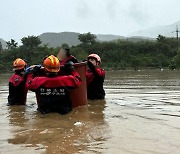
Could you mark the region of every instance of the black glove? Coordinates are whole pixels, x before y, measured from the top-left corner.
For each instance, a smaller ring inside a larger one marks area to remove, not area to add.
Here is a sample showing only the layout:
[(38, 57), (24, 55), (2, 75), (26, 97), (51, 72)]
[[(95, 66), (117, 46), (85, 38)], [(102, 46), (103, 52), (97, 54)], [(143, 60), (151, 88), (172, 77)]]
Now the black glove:
[(99, 76), (96, 70), (96, 67), (89, 61), (88, 60), (87, 64), (89, 68), (94, 75), (94, 76), (98, 77)]
[(93, 71), (95, 70), (95, 66), (89, 61), (88, 60), (87, 64), (90, 70)]
[(69, 74), (70, 72), (71, 74), (74, 69), (73, 63), (74, 64), (73, 62), (69, 62), (64, 65), (65, 72)]
[(37, 76), (37, 75), (39, 72), (41, 68), (41, 65), (38, 65), (34, 67), (32, 71), (34, 77)]

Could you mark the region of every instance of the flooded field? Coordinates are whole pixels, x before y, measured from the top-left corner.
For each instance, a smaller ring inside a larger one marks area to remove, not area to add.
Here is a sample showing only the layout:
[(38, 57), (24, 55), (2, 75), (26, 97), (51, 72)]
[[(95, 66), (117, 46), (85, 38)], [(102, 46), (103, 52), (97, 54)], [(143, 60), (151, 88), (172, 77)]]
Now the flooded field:
[(180, 71), (171, 71), (149, 70), (147, 71), (130, 71), (108, 72), (106, 78), (105, 84), (106, 98), (104, 101), (88, 101), (88, 107), (83, 107), (75, 108), (71, 113), (64, 116), (55, 113), (46, 115), (43, 115), (38, 112), (34, 93), (30, 92), (28, 94), (27, 106), (6, 106), (8, 93), (8, 81), (9, 75), (0, 75), (0, 147), (0, 153), (5, 154), (32, 154), (39, 154), (43, 153), (48, 154), (58, 153), (67, 154), (74, 154), (78, 153), (87, 154), (101, 153), (106, 154), (180, 154)]

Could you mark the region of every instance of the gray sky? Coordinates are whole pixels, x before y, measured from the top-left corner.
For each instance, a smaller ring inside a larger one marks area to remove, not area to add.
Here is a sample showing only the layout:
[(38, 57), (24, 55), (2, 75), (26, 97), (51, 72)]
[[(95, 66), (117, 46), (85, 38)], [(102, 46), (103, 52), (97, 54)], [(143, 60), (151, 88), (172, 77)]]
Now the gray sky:
[(7, 41), (12, 38), (19, 42), (22, 37), (30, 35), (38, 35), (45, 32), (60, 32), (67, 31), (78, 32), (82, 33), (89, 32), (97, 34), (111, 34), (122, 35), (126, 36), (132, 32), (153, 27), (159, 25), (168, 25), (180, 20), (180, 0), (0, 0), (0, 7), (1, 5), (0, 14), (0, 37)]

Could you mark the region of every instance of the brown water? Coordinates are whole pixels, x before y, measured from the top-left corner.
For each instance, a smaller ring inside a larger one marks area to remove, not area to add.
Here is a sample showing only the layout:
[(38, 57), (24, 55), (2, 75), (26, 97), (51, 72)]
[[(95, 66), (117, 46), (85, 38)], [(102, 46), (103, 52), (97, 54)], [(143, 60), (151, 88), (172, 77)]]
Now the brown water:
[(49, 154), (53, 153), (72, 154), (76, 153), (91, 154), (97, 153), (114, 154), (180, 154), (180, 72), (176, 71), (166, 71), (152, 70), (150, 71), (142, 71), (138, 72), (132, 71), (108, 72), (104, 86), (107, 94), (105, 101), (89, 101), (88, 107), (82, 107), (74, 109), (71, 113), (64, 116), (57, 114), (42, 115), (36, 111), (37, 106), (34, 94), (33, 92), (28, 93), (28, 97), (27, 106), (6, 106), (7, 101), (8, 89), (7, 84), (9, 75), (1, 75), (0, 78), (0, 132), (0, 153), (4, 154), (21, 154), (42, 153)]

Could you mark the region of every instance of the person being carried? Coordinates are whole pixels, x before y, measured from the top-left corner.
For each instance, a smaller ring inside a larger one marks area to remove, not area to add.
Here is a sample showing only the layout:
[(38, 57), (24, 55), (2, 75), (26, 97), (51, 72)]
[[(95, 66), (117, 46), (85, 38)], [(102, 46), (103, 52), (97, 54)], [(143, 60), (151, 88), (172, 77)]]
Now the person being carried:
[(56, 112), (61, 114), (65, 114), (71, 111), (72, 109), (72, 104), (70, 96), (70, 91), (80, 86), (81, 84), (81, 80), (79, 74), (74, 70), (73, 66), (69, 64), (65, 65), (66, 69), (68, 75), (64, 76), (58, 76), (58, 72), (60, 71), (60, 63), (58, 59), (58, 58), (53, 55), (50, 56), (46, 58), (45, 57), (43, 64), (45, 72), (45, 76), (32, 77), (29, 81), (29, 86), (28, 88), (36, 93), (37, 101), (38, 105), (38, 109), (41, 113), (46, 114), (52, 112)]
[(13, 63), (13, 70), (16, 72), (10, 77), (9, 84), (9, 90), (8, 101), (8, 105), (25, 105), (26, 103), (27, 92), (28, 90), (26, 86), (27, 75), (25, 73), (25, 69), (27, 64), (26, 63), (23, 59), (19, 58), (17, 58)]
[(86, 72), (87, 88), (87, 98), (91, 100), (98, 99), (104, 99), (105, 95), (105, 92), (103, 88), (103, 85), (105, 77), (105, 71), (98, 66), (101, 64), (101, 58), (96, 54), (90, 54), (87, 59), (88, 60), (87, 64), (89, 68), (88, 68)]
[(65, 65), (65, 64), (70, 62), (77, 63), (78, 63), (78, 61), (74, 56), (70, 54), (70, 49), (66, 48), (61, 48), (58, 53), (57, 56), (57, 57), (59, 60), (61, 65)]

